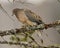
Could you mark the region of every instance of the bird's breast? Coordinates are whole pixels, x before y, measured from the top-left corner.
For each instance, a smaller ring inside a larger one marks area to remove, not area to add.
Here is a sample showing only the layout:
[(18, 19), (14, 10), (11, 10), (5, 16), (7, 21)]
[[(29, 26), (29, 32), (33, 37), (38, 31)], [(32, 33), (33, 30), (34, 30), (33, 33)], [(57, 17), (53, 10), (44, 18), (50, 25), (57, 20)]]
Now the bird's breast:
[(20, 22), (25, 23), (28, 19), (24, 13), (20, 13), (20, 15), (19, 13), (17, 17)]

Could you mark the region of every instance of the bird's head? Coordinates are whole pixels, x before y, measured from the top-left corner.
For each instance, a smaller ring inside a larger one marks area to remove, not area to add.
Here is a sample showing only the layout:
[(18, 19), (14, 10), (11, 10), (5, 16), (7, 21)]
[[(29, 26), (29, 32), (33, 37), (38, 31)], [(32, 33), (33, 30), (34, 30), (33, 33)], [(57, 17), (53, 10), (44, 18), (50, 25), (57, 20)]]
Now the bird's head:
[(17, 16), (18, 12), (22, 11), (24, 9), (15, 8), (14, 10), (13, 8), (12, 15), (12, 16), (15, 15)]

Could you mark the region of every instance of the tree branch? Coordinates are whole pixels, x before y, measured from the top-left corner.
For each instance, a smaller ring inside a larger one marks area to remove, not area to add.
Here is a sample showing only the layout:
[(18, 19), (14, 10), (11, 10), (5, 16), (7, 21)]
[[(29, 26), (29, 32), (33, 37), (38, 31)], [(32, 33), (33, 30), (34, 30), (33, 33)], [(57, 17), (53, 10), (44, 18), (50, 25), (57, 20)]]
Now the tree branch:
[[(30, 47), (33, 47), (33, 45), (26, 44), (25, 42), (21, 42), (17, 43), (18, 42), (12, 42), (0, 41), (0, 44), (5, 44), (16, 45), (22, 45)], [(36, 48), (60, 48), (60, 47), (54, 46), (46, 46), (48, 47), (42, 46), (36, 46)]]
[(60, 25), (60, 20), (57, 21), (49, 24), (41, 24), (36, 26), (23, 28), (15, 29), (8, 30), (4, 31), (0, 31), (0, 36), (10, 35), (14, 35), (16, 32), (16, 34), (21, 33), (34, 31), (40, 29), (41, 30), (46, 29)]
[(26, 42), (12, 42), (0, 41), (0, 44), (5, 44), (16, 45), (21, 45), (28, 46), (32, 46), (30, 45)]
[[(49, 24), (41, 24), (36, 26), (33, 26), (33, 27), (20, 28), (20, 29), (11, 29), (12, 30), (0, 31), (0, 36), (5, 36), (5, 35), (15, 35), (15, 34), (24, 33), (26, 34), (26, 32), (31, 32), (40, 29), (40, 30), (46, 29), (60, 25), (60, 20), (57, 21)], [(0, 44), (11, 44), (12, 45), (13, 44), (13, 45), (24, 45), (24, 46), (28, 46), (28, 45), (30, 46), (29, 44), (25, 44), (20, 42), (20, 43), (16, 43), (16, 42), (7, 42), (7, 41), (0, 41)], [(43, 46), (40, 46), (38, 45), (38, 47), (37, 48), (40, 48), (41, 47), (45, 48)], [(32, 38), (32, 40), (36, 43), (36, 41)], [(50, 48), (50, 47), (46, 47), (46, 48)], [(31, 38), (31, 36), (28, 35)], [(54, 47), (54, 46), (51, 46), (51, 47)], [(31, 45), (32, 46), (32, 45)]]

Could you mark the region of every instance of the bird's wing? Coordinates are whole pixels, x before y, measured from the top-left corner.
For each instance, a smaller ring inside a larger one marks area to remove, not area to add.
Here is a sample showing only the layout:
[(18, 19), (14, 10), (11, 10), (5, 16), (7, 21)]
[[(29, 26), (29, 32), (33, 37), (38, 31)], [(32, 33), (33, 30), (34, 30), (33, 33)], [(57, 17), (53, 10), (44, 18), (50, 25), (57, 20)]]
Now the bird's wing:
[(25, 9), (25, 13), (29, 20), (33, 22), (36, 22), (38, 24), (42, 24), (43, 23), (41, 17), (37, 15), (33, 12), (32, 11), (27, 9), (26, 11)]

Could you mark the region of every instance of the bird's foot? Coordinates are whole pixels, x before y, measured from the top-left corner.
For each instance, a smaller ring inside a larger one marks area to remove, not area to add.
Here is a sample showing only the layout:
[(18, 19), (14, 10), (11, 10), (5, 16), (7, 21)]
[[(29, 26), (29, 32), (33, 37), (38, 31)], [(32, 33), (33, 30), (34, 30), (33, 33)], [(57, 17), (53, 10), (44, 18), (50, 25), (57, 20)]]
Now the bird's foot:
[(26, 28), (25, 24), (24, 26), (23, 24), (22, 28)]

